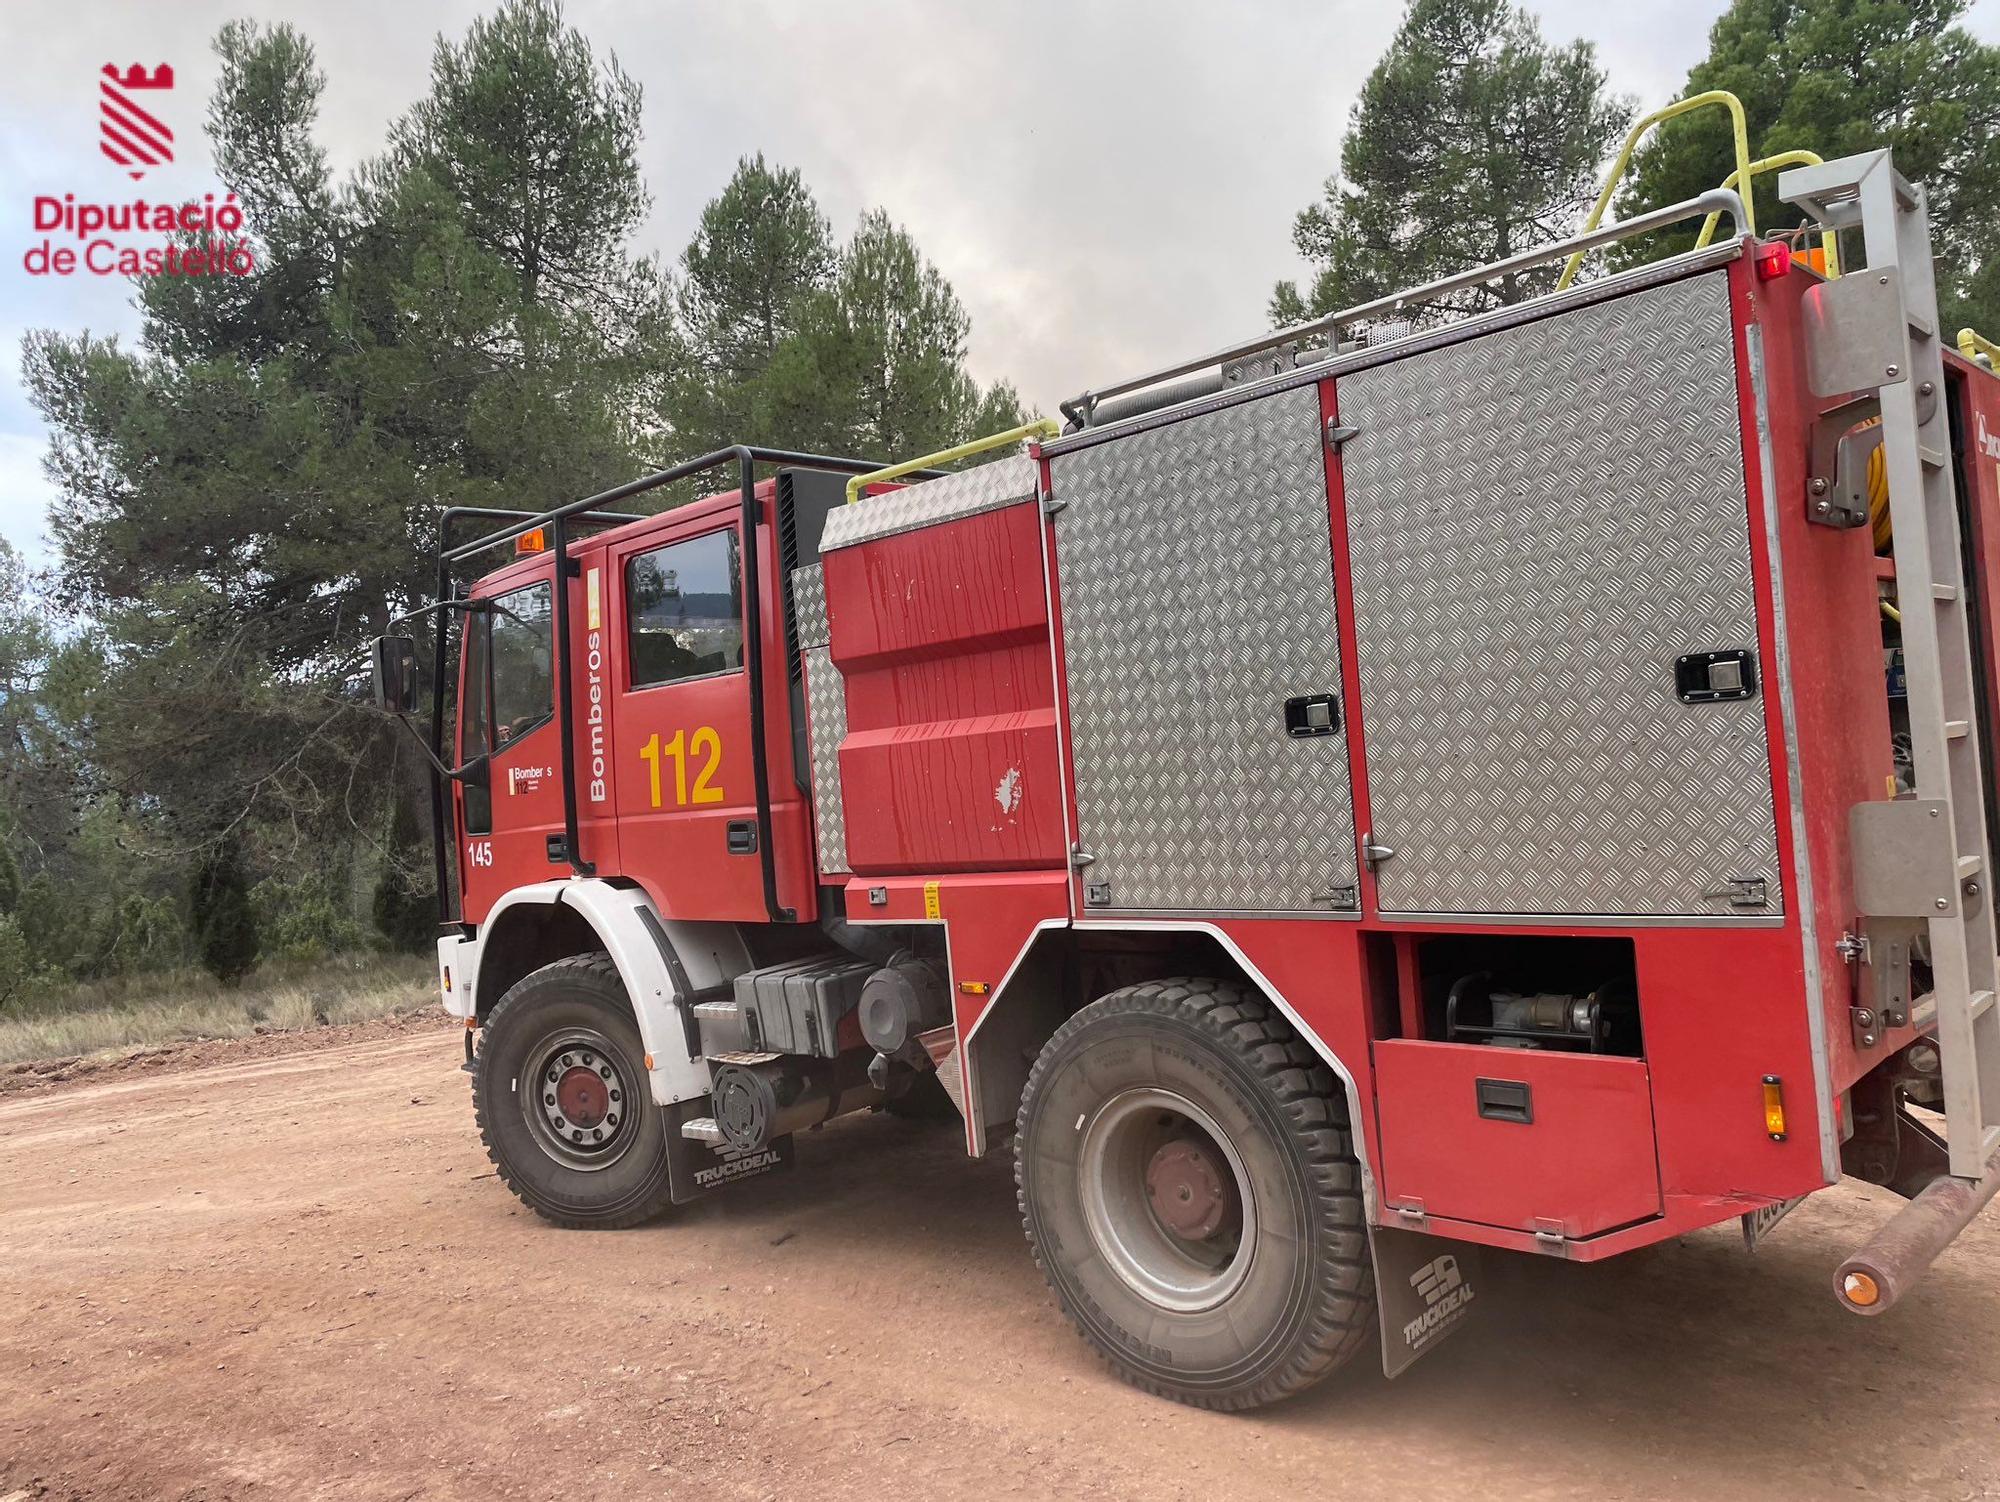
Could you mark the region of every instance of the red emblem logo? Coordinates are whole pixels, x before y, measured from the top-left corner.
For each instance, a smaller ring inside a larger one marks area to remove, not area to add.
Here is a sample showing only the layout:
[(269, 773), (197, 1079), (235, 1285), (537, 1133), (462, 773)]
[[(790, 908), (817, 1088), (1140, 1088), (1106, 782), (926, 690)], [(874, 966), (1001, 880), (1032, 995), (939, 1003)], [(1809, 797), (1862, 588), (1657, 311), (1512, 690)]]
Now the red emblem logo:
[(173, 131), (133, 97), (141, 92), (171, 90), (175, 78), (171, 66), (163, 63), (150, 72), (135, 62), (122, 72), (114, 64), (105, 64), (100, 73), (100, 149), (105, 156), (126, 169), (134, 180), (140, 179), (146, 169), (173, 161)]

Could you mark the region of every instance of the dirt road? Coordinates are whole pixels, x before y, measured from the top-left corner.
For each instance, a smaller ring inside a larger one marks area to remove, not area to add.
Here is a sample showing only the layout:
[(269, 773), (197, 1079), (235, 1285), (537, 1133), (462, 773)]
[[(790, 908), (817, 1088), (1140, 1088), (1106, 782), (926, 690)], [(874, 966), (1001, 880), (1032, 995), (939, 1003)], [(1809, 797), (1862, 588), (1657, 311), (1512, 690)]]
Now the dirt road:
[(798, 1167), (634, 1232), (588, 1235), (544, 1228), (491, 1178), (475, 1137), (454, 1033), (423, 1031), (276, 1057), (227, 1057), (186, 1073), (130, 1072), (0, 1098), (0, 1498), (508, 1498), (1187, 1497), (1984, 1497), (2000, 1493), (2000, 1215), (1991, 1214), (1948, 1254), (1909, 1304), (1874, 1322), (1842, 1314), (1824, 1288), (1838, 1254), (1890, 1210), (1887, 1195), (1842, 1189), (1811, 1201), (1752, 1259), (1731, 1228), (1592, 1268), (1516, 1257), (1491, 1270), (1483, 1318), (1396, 1384), (1361, 1362), (1299, 1402), (1247, 1418), (1198, 1413), (1141, 1396), (1105, 1376), (1052, 1308), (1021, 1242), (1006, 1162), (967, 1163), (953, 1131), (876, 1116), (843, 1121), (802, 1142)]

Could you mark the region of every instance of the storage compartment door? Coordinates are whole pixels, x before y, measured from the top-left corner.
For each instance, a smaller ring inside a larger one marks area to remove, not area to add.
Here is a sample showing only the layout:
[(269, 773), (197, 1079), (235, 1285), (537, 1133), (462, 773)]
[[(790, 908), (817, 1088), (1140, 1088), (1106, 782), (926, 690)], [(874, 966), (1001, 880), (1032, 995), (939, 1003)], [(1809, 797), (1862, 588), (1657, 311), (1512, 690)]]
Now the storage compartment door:
[(1389, 1206), (1420, 1205), (1425, 1214), (1525, 1231), (1556, 1230), (1569, 1239), (1584, 1237), (1659, 1215), (1662, 1207), (1647, 1065), (1636, 1059), (1392, 1039), (1376, 1044), (1375, 1062), (1384, 1200)]
[[(1339, 421), (1358, 430), (1340, 451), (1352, 570), (1372, 834), (1395, 853), (1376, 868), (1378, 906), (1388, 913), (1773, 917), (1782, 911), (1763, 696), (1776, 665), (1760, 660), (1727, 274), (1718, 270), (1456, 342), (1338, 379)], [(1718, 674), (1680, 658), (1732, 653)]]
[(1098, 910), (1325, 913), (1355, 909), (1356, 862), (1346, 737), (1342, 731), (1325, 461), (1317, 391), (1307, 388), (1266, 397), (1053, 457), (1055, 523), (1079, 845), (1094, 858), (1082, 871), (1085, 907)]

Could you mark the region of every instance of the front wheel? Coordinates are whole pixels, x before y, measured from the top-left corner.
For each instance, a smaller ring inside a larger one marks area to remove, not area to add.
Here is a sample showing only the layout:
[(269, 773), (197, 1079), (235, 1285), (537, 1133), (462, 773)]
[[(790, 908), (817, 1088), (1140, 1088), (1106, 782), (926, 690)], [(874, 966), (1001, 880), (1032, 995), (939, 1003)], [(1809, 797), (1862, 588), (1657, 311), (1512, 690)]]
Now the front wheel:
[(1057, 1030), (1032, 1069), (1017, 1122), (1017, 1186), (1027, 1237), (1066, 1315), (1121, 1376), (1146, 1390), (1198, 1406), (1245, 1410), (1291, 1395), (1326, 1376), (1364, 1345), (1373, 1327), (1374, 1291), (1357, 1162), (1340, 1084), (1265, 1001), (1234, 981), (1183, 977), (1124, 988), (1088, 1005)]
[(652, 1103), (642, 1041), (622, 982), (608, 954), (589, 954), (557, 961), (531, 973), (508, 991), (490, 1015), (476, 1062), (473, 1086), (475, 1113), (482, 1139), (501, 1180), (539, 1216), (564, 1227), (612, 1229), (636, 1225), (670, 1205), (665, 1115)]

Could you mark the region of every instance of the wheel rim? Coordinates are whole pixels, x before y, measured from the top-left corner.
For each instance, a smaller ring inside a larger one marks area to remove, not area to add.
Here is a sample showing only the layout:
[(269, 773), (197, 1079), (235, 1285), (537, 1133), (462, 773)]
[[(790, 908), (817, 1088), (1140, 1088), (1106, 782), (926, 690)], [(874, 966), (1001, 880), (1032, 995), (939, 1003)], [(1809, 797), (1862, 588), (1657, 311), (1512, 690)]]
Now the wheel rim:
[(601, 1171), (621, 1159), (637, 1135), (638, 1124), (630, 1094), (630, 1069), (605, 1036), (589, 1028), (568, 1028), (550, 1035), (530, 1051), (518, 1093), (531, 1136), (548, 1156), (567, 1167), (585, 1171)]
[(1161, 1308), (1181, 1314), (1215, 1308), (1243, 1283), (1254, 1257), (1257, 1235), (1254, 1191), (1238, 1151), (1211, 1115), (1184, 1096), (1150, 1087), (1127, 1090), (1109, 1099), (1085, 1125), (1079, 1153), (1079, 1185), (1085, 1221), (1101, 1255), (1128, 1289)]

